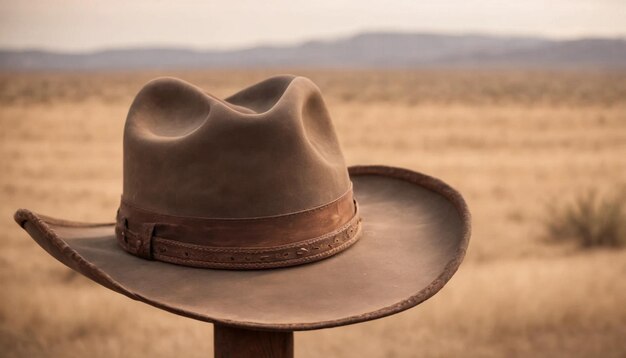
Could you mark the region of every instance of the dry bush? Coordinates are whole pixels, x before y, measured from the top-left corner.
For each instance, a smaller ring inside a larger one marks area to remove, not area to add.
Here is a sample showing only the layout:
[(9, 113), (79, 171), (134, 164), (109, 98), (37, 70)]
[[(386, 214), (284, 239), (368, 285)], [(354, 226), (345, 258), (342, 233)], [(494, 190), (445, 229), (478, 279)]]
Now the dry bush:
[(592, 190), (581, 194), (572, 201), (560, 207), (551, 206), (549, 214), (545, 224), (550, 238), (556, 241), (567, 241), (574, 242), (583, 248), (606, 247), (622, 247), (626, 245), (626, 205), (624, 201), (626, 195), (622, 192), (617, 195), (600, 197), (597, 192)]

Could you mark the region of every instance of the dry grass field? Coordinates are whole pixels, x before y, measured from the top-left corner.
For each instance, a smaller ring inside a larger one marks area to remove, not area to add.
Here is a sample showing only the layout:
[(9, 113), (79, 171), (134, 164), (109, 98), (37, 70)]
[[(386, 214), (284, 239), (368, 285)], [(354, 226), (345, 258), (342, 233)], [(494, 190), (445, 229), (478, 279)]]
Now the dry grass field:
[[(626, 357), (626, 250), (582, 250), (572, 245), (547, 242), (544, 227), (548, 204), (564, 202), (591, 188), (608, 197), (626, 189), (626, 73), (415, 71), (290, 71), (312, 78), (324, 91), (348, 164), (385, 164), (406, 167), (440, 177), (462, 192), (473, 214), (473, 234), (466, 260), (450, 283), (432, 299), (409, 311), (365, 324), (296, 334), (297, 357)], [(197, 72), (45, 74), (0, 74), (0, 356), (7, 357), (206, 357), (212, 354), (212, 325), (172, 315), (114, 293), (73, 273), (46, 254), (12, 220), (13, 211), (20, 207), (63, 218), (88, 221), (112, 221), (121, 191), (121, 136), (126, 113), (135, 93), (152, 77), (174, 74), (222, 97), (278, 71)]]

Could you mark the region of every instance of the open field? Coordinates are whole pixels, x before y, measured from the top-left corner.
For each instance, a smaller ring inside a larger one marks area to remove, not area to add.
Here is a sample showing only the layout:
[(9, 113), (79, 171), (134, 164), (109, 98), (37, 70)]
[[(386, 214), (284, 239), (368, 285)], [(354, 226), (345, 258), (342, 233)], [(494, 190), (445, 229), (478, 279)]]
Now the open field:
[[(404, 313), (364, 324), (296, 334), (296, 354), (300, 357), (451, 357), (455, 356), (626, 357), (626, 250), (581, 250), (574, 247), (547, 243), (542, 225), (548, 203), (565, 201), (590, 188), (611, 196), (626, 188), (626, 73), (514, 72), (291, 71), (312, 78), (322, 89), (333, 118), (348, 164), (385, 164), (406, 167), (441, 178), (464, 194), (473, 215), (473, 233), (467, 259), (451, 282), (431, 300)], [(111, 357), (207, 357), (212, 349), (211, 326), (164, 312), (114, 293), (75, 274), (47, 255), (11, 220), (14, 210), (21, 207), (52, 216), (85, 221), (112, 221), (121, 191), (121, 136), (126, 113), (135, 93), (151, 78), (166, 74), (183, 78), (218, 96), (226, 96), (277, 71), (164, 73), (0, 74), (0, 286), (0, 356)]]

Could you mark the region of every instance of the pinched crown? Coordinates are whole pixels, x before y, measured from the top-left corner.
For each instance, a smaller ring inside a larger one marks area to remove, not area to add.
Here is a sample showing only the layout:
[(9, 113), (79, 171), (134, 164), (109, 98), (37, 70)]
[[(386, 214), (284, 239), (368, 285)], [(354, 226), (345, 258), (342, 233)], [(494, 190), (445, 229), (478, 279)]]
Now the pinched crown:
[(343, 156), (328, 112), (318, 87), (305, 77), (277, 76), (251, 86), (223, 100), (219, 99), (184, 81), (172, 78), (162, 78), (151, 81), (137, 95), (129, 111), (124, 134), (124, 200), (146, 210), (171, 215), (220, 218), (245, 218), (281, 215), (307, 210), (329, 203), (345, 194), (350, 188), (350, 182)]

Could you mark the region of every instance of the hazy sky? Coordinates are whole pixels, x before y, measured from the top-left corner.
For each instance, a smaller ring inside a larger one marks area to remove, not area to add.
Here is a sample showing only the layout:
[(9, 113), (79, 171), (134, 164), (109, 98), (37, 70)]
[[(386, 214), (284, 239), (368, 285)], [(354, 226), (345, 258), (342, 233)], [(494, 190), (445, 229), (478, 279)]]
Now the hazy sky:
[(0, 0), (0, 47), (21, 48), (41, 48), (80, 51), (114, 47), (174, 45), (198, 48), (229, 48), (260, 44), (282, 44), (317, 38), (323, 39), (349, 35), (364, 30), (390, 30), (444, 32), (449, 33), (476, 32), (499, 34), (537, 34), (558, 37), (602, 36), (626, 36), (626, 0), (446, 0), (430, 1), (408, 0), (230, 0), (226, 1), (88, 0)]

